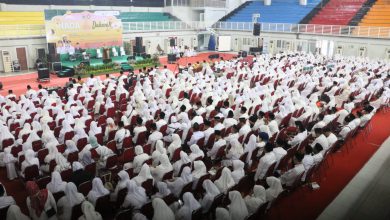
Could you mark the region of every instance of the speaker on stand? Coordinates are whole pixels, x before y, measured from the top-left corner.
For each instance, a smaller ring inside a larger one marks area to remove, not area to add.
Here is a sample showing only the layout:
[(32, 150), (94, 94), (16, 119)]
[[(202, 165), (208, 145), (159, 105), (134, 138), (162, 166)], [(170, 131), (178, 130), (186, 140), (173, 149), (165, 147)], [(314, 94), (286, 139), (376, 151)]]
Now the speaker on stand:
[(170, 41), (170, 47), (172, 47), (176, 46), (176, 40), (173, 38), (171, 38)]
[(260, 36), (261, 28), (261, 24), (259, 23), (254, 23), (253, 26), (253, 35), (256, 36)]
[(141, 37), (136, 37), (135, 51), (136, 55), (140, 55), (140, 54), (144, 53), (143, 40), (143, 38)]

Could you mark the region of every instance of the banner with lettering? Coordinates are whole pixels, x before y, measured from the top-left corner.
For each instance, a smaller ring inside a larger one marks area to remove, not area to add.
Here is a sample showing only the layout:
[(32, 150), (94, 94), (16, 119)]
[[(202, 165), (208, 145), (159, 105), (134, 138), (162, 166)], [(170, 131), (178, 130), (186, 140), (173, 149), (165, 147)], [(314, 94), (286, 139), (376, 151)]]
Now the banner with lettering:
[(58, 54), (72, 54), (85, 49), (118, 46), (122, 46), (122, 23), (120, 19), (118, 19), (119, 11), (77, 11), (45, 10), (45, 20), (47, 43), (56, 43), (56, 49)]

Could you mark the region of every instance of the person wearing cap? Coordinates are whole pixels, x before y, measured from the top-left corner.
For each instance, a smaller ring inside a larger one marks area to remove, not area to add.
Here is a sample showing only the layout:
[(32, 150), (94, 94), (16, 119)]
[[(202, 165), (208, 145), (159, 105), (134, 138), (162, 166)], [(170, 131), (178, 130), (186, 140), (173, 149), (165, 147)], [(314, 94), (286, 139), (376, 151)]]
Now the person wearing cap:
[(215, 159), (216, 156), (219, 150), (222, 146), (226, 146), (226, 140), (222, 139), (221, 132), (220, 130), (216, 130), (214, 134), (215, 134), (215, 141), (213, 147), (207, 153), (208, 156), (212, 158), (210, 159)]
[(229, 107), (230, 103), (229, 105), (229, 101), (224, 101), (223, 104), (223, 108), (222, 106), (221, 111), (225, 118), (227, 118), (230, 111), (234, 112), (233, 111), (233, 109)]
[(210, 114), (215, 108), (213, 104), (213, 99), (210, 97), (208, 97), (206, 101), (206, 103), (207, 107), (205, 108), (207, 113), (206, 115), (208, 119), (210, 116)]
[(134, 134), (133, 141), (135, 143), (137, 142), (138, 136), (141, 132), (147, 131), (146, 127), (143, 124), (143, 119), (141, 117), (137, 117), (136, 122), (136, 126), (133, 131)]
[(194, 116), (191, 121), (191, 125), (196, 124), (194, 123), (198, 123), (200, 125), (204, 123), (204, 120), (202, 116), (198, 115), (197, 114), (195, 110), (194, 113), (193, 111)]
[(224, 117), (222, 113), (219, 113), (214, 117), (215, 121), (214, 130), (218, 130), (220, 131), (226, 128), (225, 127), (221, 122), (221, 119)]
[(264, 148), (265, 153), (263, 157), (262, 156), (259, 162), (254, 178), (255, 181), (264, 179), (269, 167), (274, 163), (276, 162), (276, 158), (274, 153), (273, 152), (273, 145), (269, 143), (267, 143)]
[(275, 115), (273, 113), (269, 113), (269, 119), (268, 126), (271, 133), (270, 135), (272, 136), (273, 135), (278, 132), (279, 132), (279, 127), (277, 122), (275, 118)]

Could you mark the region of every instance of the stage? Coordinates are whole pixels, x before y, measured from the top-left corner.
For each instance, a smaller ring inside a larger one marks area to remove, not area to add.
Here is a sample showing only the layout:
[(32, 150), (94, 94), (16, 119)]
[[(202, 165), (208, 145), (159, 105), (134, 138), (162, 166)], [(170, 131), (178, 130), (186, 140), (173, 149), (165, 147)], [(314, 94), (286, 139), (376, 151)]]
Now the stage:
[[(79, 59), (74, 61), (66, 60), (61, 60), (61, 62), (62, 66), (66, 67), (73, 68), (76, 66), (77, 66), (83, 61)], [(119, 56), (109, 58), (112, 59), (112, 62), (121, 64), (119, 63), (127, 62), (127, 60), (129, 56), (125, 55), (127, 56)], [(93, 58), (92, 57), (89, 61), (91, 66), (100, 65), (104, 64), (103, 61), (103, 59)]]

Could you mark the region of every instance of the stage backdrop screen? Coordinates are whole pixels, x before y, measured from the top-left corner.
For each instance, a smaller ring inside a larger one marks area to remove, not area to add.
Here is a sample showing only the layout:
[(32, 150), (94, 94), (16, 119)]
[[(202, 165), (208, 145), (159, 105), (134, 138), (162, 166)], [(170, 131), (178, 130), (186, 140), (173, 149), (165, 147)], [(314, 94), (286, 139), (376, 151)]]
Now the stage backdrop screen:
[(117, 11), (73, 11), (51, 10), (45, 10), (45, 21), (47, 42), (56, 44), (57, 53), (62, 54), (71, 54), (78, 49), (99, 48), (103, 47), (122, 46), (122, 23), (118, 16), (120, 13)]
[(223, 51), (231, 51), (231, 36), (219, 36), (218, 39), (218, 51), (222, 52)]

